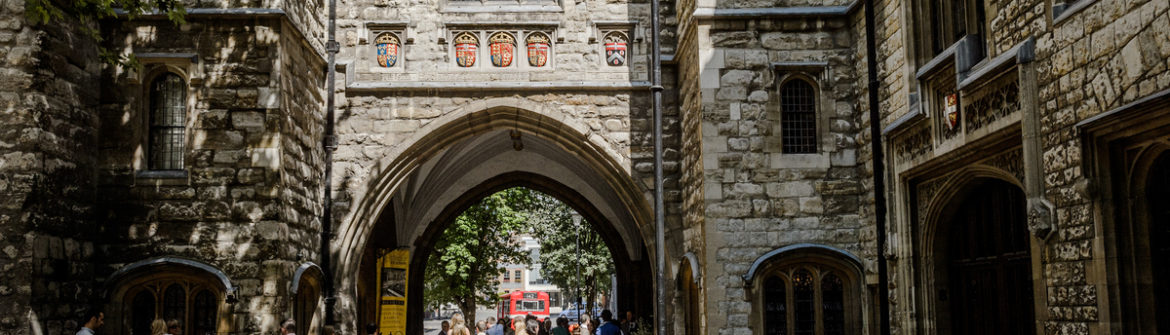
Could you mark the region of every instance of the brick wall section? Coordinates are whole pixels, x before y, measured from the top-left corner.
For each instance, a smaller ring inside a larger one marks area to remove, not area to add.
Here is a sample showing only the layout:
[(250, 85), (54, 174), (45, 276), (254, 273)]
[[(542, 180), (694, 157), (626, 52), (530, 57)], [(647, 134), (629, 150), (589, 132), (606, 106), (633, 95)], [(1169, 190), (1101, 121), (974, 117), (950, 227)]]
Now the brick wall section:
[(94, 141), (97, 127), (96, 108), (98, 66), (95, 44), (71, 24), (45, 27), (25, 20), (25, 1), (0, 1), (0, 108), (4, 120), (0, 129), (0, 195), (5, 200), (0, 208), (0, 334), (26, 334), (32, 331), (29, 320), (36, 317), (40, 331), (56, 335), (75, 330), (74, 314), (88, 303), (91, 291), (93, 266), (89, 263), (94, 249), (91, 238), (96, 230), (93, 218), (93, 153), (85, 146)]
[(1170, 89), (1170, 16), (1167, 1), (1098, 1), (1047, 30), (1033, 31), (1037, 37), (1038, 79), (1040, 88), (1043, 165), (1047, 196), (1056, 206), (1057, 232), (1044, 249), (1051, 259), (1044, 266), (1044, 281), (1048, 287), (1048, 311), (1051, 320), (1043, 326), (1048, 334), (1083, 334), (1098, 326), (1095, 321), (1107, 317), (1098, 311), (1109, 302), (1097, 298), (1101, 283), (1089, 282), (1088, 273), (1092, 259), (1103, 257), (1091, 242), (1096, 239), (1090, 198), (1078, 191), (1075, 185), (1083, 180), (1082, 144), (1073, 127), (1077, 122), (1159, 91)]

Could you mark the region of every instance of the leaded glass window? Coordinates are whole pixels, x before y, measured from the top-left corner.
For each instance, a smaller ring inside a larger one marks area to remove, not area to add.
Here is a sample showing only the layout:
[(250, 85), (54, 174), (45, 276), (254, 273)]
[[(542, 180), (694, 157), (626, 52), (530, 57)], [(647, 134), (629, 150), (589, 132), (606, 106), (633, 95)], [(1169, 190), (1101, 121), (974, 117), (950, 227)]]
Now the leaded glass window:
[(781, 137), (782, 153), (794, 154), (809, 153), (816, 153), (817, 149), (816, 113), (815, 92), (811, 84), (805, 80), (795, 79), (786, 82), (780, 87), (781, 121)]
[(167, 73), (156, 78), (151, 85), (150, 96), (151, 100), (150, 125), (150, 160), (149, 165), (151, 170), (179, 170), (184, 168), (184, 156), (186, 109), (186, 87), (181, 77), (172, 73)]
[[(207, 335), (216, 333), (218, 308), (221, 299), (208, 283), (196, 280), (190, 280), (176, 276), (167, 276), (170, 278), (147, 279), (129, 283), (131, 287), (126, 291), (122, 310), (116, 313), (123, 318), (128, 318), (129, 333), (135, 335), (151, 335), (151, 322), (157, 319), (166, 321), (178, 320), (183, 335)], [(116, 334), (125, 332), (116, 329), (112, 332)]]
[(786, 284), (779, 276), (771, 276), (765, 281), (764, 311), (765, 335), (787, 335), (787, 313)]
[(836, 268), (816, 264), (802, 264), (775, 269), (766, 274), (761, 293), (763, 335), (835, 335), (854, 334), (858, 332), (856, 319), (850, 324), (849, 317), (857, 318), (856, 313), (850, 313), (848, 309), (857, 307), (846, 301), (848, 282)]

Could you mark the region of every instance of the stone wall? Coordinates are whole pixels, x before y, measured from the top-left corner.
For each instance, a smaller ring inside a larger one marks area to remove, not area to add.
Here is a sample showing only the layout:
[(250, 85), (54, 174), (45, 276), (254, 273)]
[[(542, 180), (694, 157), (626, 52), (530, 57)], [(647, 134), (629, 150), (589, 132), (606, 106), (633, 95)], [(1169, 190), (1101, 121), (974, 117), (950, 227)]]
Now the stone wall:
[[(703, 225), (704, 277), (707, 333), (729, 334), (751, 332), (754, 301), (748, 297), (742, 277), (757, 258), (774, 249), (800, 243), (813, 243), (840, 248), (856, 255), (861, 254), (860, 234), (863, 224), (858, 213), (863, 191), (857, 161), (857, 86), (859, 81), (854, 57), (856, 41), (847, 15), (819, 18), (797, 16), (758, 19), (717, 18), (699, 22), (697, 37), (699, 101), (685, 103), (688, 108), (700, 107), (689, 113), (701, 113), (701, 149)], [(780, 147), (778, 81), (787, 75), (811, 78), (818, 89), (818, 149), (816, 154), (781, 154)], [(806, 62), (824, 62), (824, 65), (785, 67)]]
[(93, 163), (96, 157), (87, 145), (96, 139), (97, 119), (96, 115), (98, 66), (95, 44), (74, 24), (40, 25), (26, 20), (24, 1), (0, 1), (0, 80), (0, 103), (4, 120), (0, 132), (0, 193), (4, 200), (0, 215), (0, 316), (0, 334), (27, 334), (33, 331), (56, 334), (68, 332), (77, 326), (75, 314), (91, 302), (93, 267), (89, 262), (94, 254), (93, 235), (98, 229), (94, 224)]
[[(233, 316), (226, 317), (233, 332), (273, 331), (280, 320), (292, 314), (288, 299), (288, 283), (299, 262), (316, 260), (319, 225), (319, 187), (307, 176), (321, 173), (320, 133), (323, 99), (323, 60), (283, 16), (189, 16), (187, 24), (177, 27), (163, 20), (113, 21), (106, 23), (111, 49), (142, 55), (143, 70), (110, 69), (103, 99), (100, 174), (102, 244), (98, 246), (103, 276), (130, 262), (161, 256), (181, 256), (219, 267), (239, 288), (240, 302), (231, 305)], [(147, 110), (149, 82), (161, 71), (171, 71), (182, 75), (189, 84), (185, 170), (179, 175), (148, 175), (146, 169)]]
[(1102, 270), (1092, 264), (1105, 256), (1104, 251), (1093, 242), (1103, 222), (1094, 222), (1091, 198), (1078, 190), (1077, 183), (1084, 183), (1083, 143), (1072, 126), (1078, 122), (1157, 92), (1170, 89), (1170, 23), (1169, 4), (1164, 1), (1098, 1), (1045, 29), (1031, 31), (1037, 37), (1038, 83), (1040, 89), (1043, 163), (1043, 170), (1047, 196), (1056, 206), (1057, 231), (1043, 249), (1051, 258), (1044, 264), (1043, 277), (1048, 289), (1047, 313), (1051, 316), (1044, 328), (1048, 334), (1081, 334), (1105, 331), (1107, 326), (1097, 321), (1109, 318), (1102, 312), (1109, 302), (1098, 298), (1097, 294), (1106, 290)]

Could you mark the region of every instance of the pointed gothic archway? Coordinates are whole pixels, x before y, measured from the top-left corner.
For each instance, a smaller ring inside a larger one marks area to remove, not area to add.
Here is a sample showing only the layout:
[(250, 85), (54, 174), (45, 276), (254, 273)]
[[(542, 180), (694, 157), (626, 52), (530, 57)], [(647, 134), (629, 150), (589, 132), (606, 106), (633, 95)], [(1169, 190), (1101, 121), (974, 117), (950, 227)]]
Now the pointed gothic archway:
[[(374, 260), (373, 251), (382, 248), (411, 248), (411, 283), (421, 282), (423, 265), (433, 243), (431, 239), (441, 233), (454, 217), (485, 195), (511, 186), (525, 186), (550, 194), (564, 201), (595, 224), (614, 256), (618, 275), (617, 299), (620, 309), (632, 308), (642, 315), (652, 314), (653, 289), (652, 244), (651, 214), (646, 186), (634, 182), (628, 156), (598, 136), (589, 134), (589, 128), (578, 120), (542, 106), (519, 100), (498, 99), (482, 102), (448, 114), (423, 129), (374, 168), (368, 189), (355, 195), (354, 208), (339, 227), (336, 242), (339, 314), (351, 316), (342, 318), (364, 323), (374, 319), (368, 308), (373, 300), (362, 297), (374, 286), (372, 276), (363, 270)], [(408, 334), (421, 334), (421, 285), (413, 285), (408, 292)], [(522, 148), (517, 150), (511, 133), (519, 131)]]

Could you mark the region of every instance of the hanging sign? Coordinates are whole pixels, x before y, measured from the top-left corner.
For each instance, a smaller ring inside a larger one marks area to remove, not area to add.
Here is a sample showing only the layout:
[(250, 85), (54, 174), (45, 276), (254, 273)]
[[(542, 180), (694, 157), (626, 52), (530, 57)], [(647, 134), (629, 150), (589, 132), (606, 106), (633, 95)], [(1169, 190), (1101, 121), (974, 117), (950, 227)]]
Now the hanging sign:
[(383, 335), (405, 335), (408, 279), (410, 257), (408, 249), (398, 249), (385, 253), (378, 261), (379, 271), (377, 271), (379, 287), (379, 305), (378, 328)]

